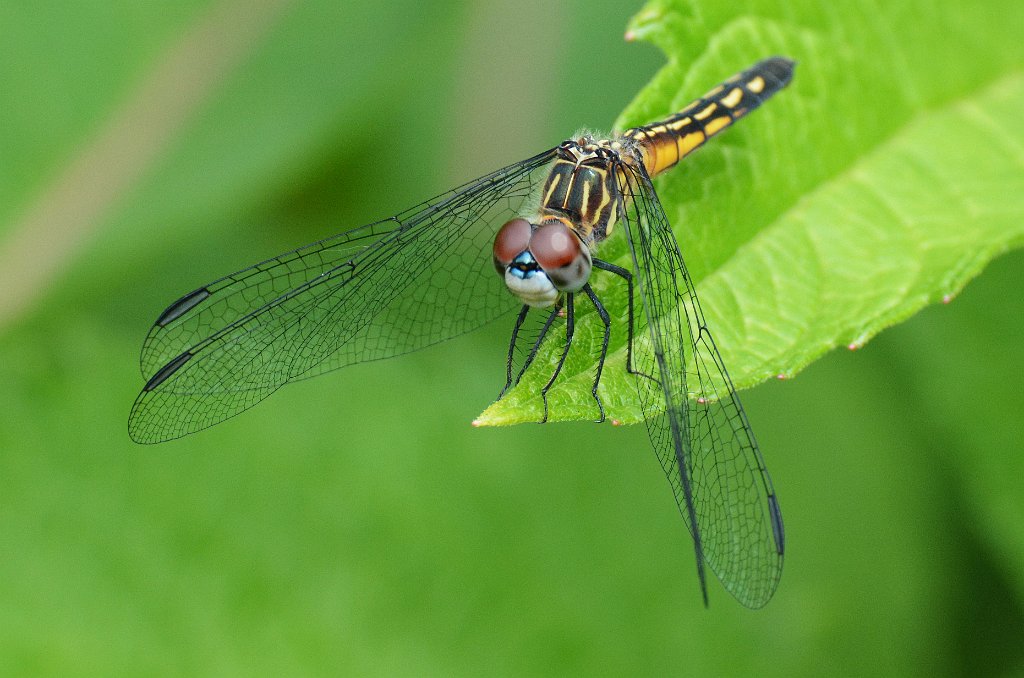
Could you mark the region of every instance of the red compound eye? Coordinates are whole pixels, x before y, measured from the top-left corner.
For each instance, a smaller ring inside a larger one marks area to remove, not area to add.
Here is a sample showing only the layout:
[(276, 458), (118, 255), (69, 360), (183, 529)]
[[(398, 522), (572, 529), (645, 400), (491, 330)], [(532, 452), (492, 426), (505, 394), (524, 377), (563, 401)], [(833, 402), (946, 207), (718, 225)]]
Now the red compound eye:
[(533, 235), (529, 243), (531, 253), (544, 271), (561, 268), (572, 263), (580, 253), (582, 248), (580, 241), (563, 223), (556, 221), (550, 221), (540, 226)]
[(526, 220), (521, 218), (516, 218), (503, 225), (499, 230), (495, 238), (493, 249), (494, 264), (500, 275), (504, 273), (505, 269), (512, 261), (516, 257), (529, 247), (532, 228), (531, 224)]
[(530, 251), (534, 258), (558, 289), (564, 291), (579, 291), (588, 281), (591, 268), (591, 258), (589, 250), (569, 228), (559, 221), (549, 221), (537, 228), (530, 241)]

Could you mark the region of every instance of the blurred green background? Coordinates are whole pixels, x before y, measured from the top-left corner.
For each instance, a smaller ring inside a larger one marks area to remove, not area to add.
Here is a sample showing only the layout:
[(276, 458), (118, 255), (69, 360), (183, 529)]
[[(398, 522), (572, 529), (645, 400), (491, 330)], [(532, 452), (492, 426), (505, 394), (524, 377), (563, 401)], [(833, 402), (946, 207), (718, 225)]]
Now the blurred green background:
[(549, 146), (583, 126), (605, 129), (663, 62), (654, 47), (622, 41), (623, 27), (640, 3), (522, 2), (261, 3), (192, 2), (0, 3), (0, 462), (0, 673), (11, 675), (329, 674), (336, 675), (726, 674), (771, 675), (1024, 675), (1024, 527), (1021, 366), (1024, 362), (1020, 252), (998, 259), (950, 305), (930, 308), (854, 353), (832, 353), (792, 381), (767, 384), (743, 394), (784, 508), (789, 551), (780, 590), (765, 609), (751, 613), (712, 583), (710, 611), (701, 607), (690, 543), (643, 429), (574, 424), (478, 430), (468, 424), (498, 393), (508, 329), (503, 323), (419, 354), (354, 368), (285, 389), (255, 410), (198, 435), (156, 447), (136, 447), (126, 436), (126, 414), (142, 382), (135, 356), (155, 314), (184, 291), (271, 254), (398, 211), (466, 180)]

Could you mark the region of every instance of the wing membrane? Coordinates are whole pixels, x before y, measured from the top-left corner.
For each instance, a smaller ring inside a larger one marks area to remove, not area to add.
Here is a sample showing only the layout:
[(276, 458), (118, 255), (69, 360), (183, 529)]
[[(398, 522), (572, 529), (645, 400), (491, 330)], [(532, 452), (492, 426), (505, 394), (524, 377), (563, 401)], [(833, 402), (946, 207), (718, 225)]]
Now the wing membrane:
[(386, 220), (351, 230), (239, 271), (186, 295), (163, 312), (145, 340), (140, 364), (149, 381), (134, 404), (128, 425), (133, 439), (149, 443), (175, 438), (214, 425), (256, 404), (285, 383), (358, 362), (381, 359), (422, 348), (480, 327), (515, 306), (490, 262), (490, 241), (501, 222), (518, 214), (524, 202), (533, 195), (553, 154), (552, 150), (490, 174)]
[(627, 235), (649, 331), (649, 342), (637, 342), (634, 360), (637, 387), (646, 414), (650, 438), (694, 541), (703, 595), (707, 599), (703, 565), (705, 561), (730, 593), (746, 606), (761, 607), (772, 597), (781, 573), (784, 544), (782, 522), (771, 481), (748, 422), (708, 328), (673, 233), (643, 165), (621, 165), (620, 182)]

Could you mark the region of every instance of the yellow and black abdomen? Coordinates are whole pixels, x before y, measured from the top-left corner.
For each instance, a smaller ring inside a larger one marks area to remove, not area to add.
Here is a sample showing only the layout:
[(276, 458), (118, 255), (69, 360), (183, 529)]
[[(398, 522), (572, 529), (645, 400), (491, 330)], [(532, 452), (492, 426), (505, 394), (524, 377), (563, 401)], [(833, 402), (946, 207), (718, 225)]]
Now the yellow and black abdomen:
[(756, 108), (791, 81), (795, 62), (782, 57), (772, 57), (759, 62), (750, 68), (730, 78), (677, 113), (662, 121), (624, 131), (622, 136), (638, 143), (648, 172), (652, 176), (669, 169), (707, 140)]

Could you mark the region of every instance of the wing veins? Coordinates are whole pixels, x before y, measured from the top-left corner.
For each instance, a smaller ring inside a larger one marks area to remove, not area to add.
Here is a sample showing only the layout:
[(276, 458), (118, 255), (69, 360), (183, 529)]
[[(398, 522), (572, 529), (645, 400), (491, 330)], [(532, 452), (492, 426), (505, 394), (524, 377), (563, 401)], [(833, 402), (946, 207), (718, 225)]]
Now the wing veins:
[[(438, 268), (436, 260), (417, 267), (417, 247), (440, 259), (453, 248), (483, 257), (477, 246), (497, 217), (515, 213), (516, 205), (533, 194), (539, 181), (534, 173), (554, 156), (554, 149), (466, 184), (468, 190), (447, 192), (418, 212), (414, 209), (358, 229), (361, 239), (378, 238), (366, 247), (344, 250), (350, 257), (216, 329), (186, 350), (193, 357), (137, 399), (131, 418), (131, 431), (137, 440), (149, 442), (177, 437), (206, 427), (247, 409), (288, 381), (367, 359), (378, 359), (418, 349), (468, 331), (494, 318), (501, 311), (441, 307), (442, 297), (463, 282), (483, 280), (482, 269), (474, 268), (465, 274), (444, 269), (442, 281), (411, 298), (398, 294), (410, 284)], [(280, 277), (288, 278), (298, 269), (317, 271), (323, 261), (303, 264), (319, 255), (314, 246), (306, 246), (240, 271), (206, 287), (213, 292), (230, 290), (221, 300), (245, 302), (246, 279), (257, 275), (259, 284), (267, 284), (267, 271), (281, 270)], [(395, 323), (402, 313), (427, 314), (427, 329), (413, 332)], [(152, 338), (162, 339), (154, 327), (144, 349), (144, 357), (174, 350), (172, 343), (157, 344), (148, 352)], [(272, 349), (291, 337), (299, 342), (287, 357)], [(413, 265), (388, 278), (388, 265), (398, 259)], [(348, 303), (374, 282), (378, 283), (362, 303)], [(216, 322), (214, 317), (182, 332), (185, 337), (203, 331), (203, 323)], [(345, 233), (319, 242), (335, 247), (344, 242)], [(474, 292), (457, 289), (460, 298)], [(357, 340), (355, 347), (338, 353)], [(338, 323), (340, 314), (351, 316)], [(397, 226), (381, 230), (389, 222)], [(271, 284), (279, 278), (271, 273)]]
[[(705, 320), (677, 244), (646, 171), (641, 167), (622, 166), (621, 190), (631, 204), (624, 211), (633, 264), (641, 277), (638, 285), (647, 315), (653, 355), (661, 379), (654, 379), (664, 400), (658, 403), (652, 388), (637, 381), (642, 403), (654, 410), (664, 406), (664, 412), (648, 422), (648, 431), (695, 542), (695, 549), (728, 589), (743, 604), (758, 608), (768, 601), (777, 585), (782, 563), (782, 543), (777, 543), (776, 520), (781, 533), (781, 521), (772, 507), (777, 500), (751, 429)], [(692, 351), (693, 373), (687, 373), (686, 349)], [(688, 383), (686, 375), (696, 376), (696, 383)]]

